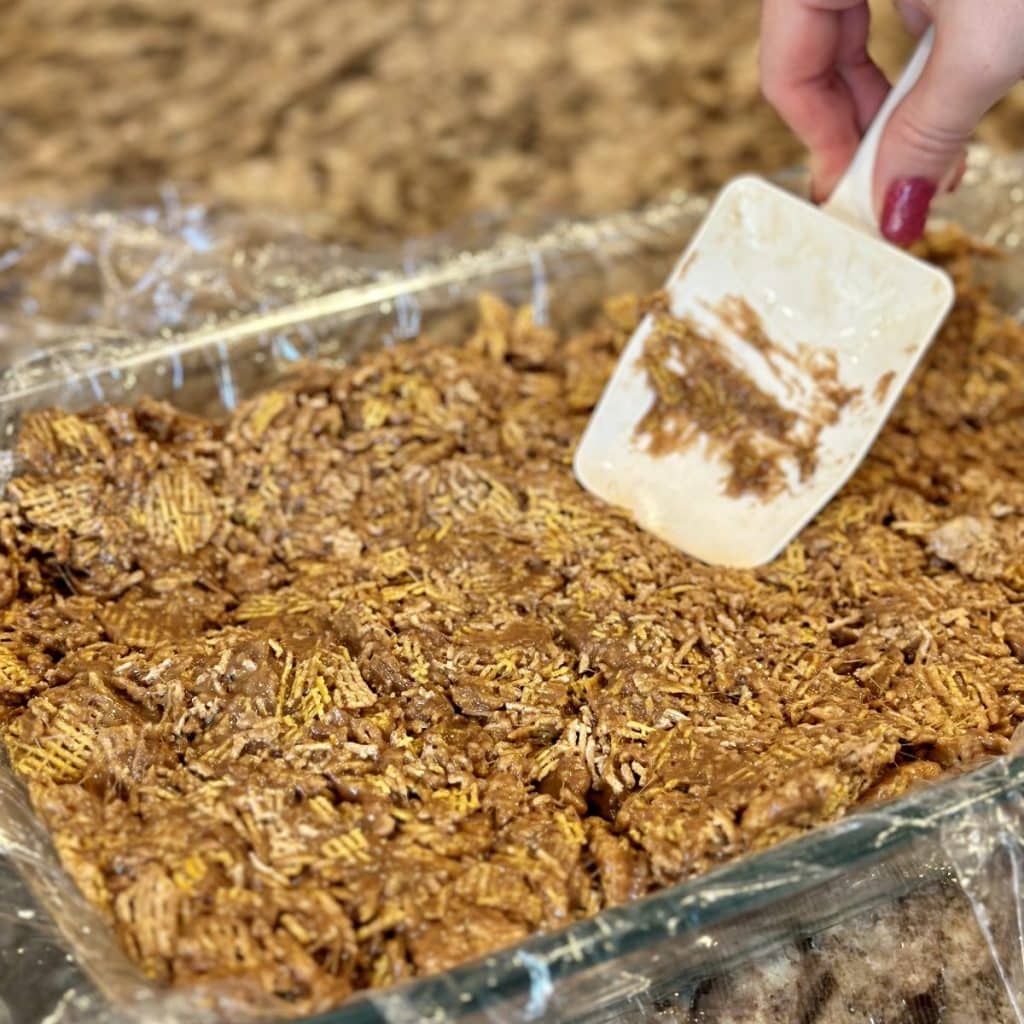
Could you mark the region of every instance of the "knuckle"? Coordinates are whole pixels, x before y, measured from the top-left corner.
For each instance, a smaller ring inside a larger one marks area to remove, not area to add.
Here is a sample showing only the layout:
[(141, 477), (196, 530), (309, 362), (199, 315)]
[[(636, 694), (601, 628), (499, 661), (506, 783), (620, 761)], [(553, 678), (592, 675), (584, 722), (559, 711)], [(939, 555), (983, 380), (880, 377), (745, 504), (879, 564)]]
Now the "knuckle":
[(926, 158), (941, 159), (968, 143), (968, 135), (958, 126), (948, 124), (910, 108), (897, 121), (895, 126), (898, 139), (904, 145)]

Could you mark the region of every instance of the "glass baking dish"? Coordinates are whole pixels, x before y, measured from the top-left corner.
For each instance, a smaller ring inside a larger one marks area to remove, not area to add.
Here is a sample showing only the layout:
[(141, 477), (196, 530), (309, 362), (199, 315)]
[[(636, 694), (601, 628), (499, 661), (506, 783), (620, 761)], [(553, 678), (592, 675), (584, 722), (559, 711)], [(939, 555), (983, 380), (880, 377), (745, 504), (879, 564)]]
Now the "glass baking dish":
[[(1013, 882), (1023, 839), (1017, 809), (1024, 794), (1024, 757), (1014, 754), (962, 776), (918, 789), (899, 801), (864, 810), (834, 824), (671, 889), (441, 975), (357, 998), (317, 1020), (325, 1023), (654, 1019), (667, 1000), (678, 1006), (710, 979), (765, 954), (794, 935), (813, 934), (937, 880), (955, 880), (971, 900), (1004, 978), (1013, 977), (1021, 930), (1008, 927), (993, 872), (1006, 871), (1011, 900), (1021, 896)], [(345, 360), (368, 348), (424, 333), (456, 343), (474, 316), (477, 297), (489, 291), (513, 303), (531, 302), (539, 318), (563, 327), (581, 323), (607, 296), (658, 287), (707, 206), (706, 199), (679, 196), (639, 212), (588, 223), (557, 223), (529, 237), (505, 237), (476, 250), (438, 247), (398, 270), (376, 272), (358, 284), (265, 312), (168, 339), (125, 338), (74, 352), (39, 353), (0, 376), (0, 480), (15, 467), (8, 446), (25, 412), (53, 405), (76, 409), (101, 401), (131, 401), (143, 395), (167, 399), (189, 410), (216, 414), (284, 376), (302, 359)], [(110, 933), (69, 882), (5, 763), (0, 772), (0, 993), (13, 1021), (46, 1018), (66, 1024), (87, 1020), (192, 1020), (233, 1013), (214, 992), (168, 993), (149, 983), (127, 962)], [(1021, 246), (1021, 163), (977, 152), (961, 193), (946, 205), (947, 213), (974, 234), (1005, 247), (1012, 255), (990, 266), (991, 284), (1011, 312), (1024, 275)]]

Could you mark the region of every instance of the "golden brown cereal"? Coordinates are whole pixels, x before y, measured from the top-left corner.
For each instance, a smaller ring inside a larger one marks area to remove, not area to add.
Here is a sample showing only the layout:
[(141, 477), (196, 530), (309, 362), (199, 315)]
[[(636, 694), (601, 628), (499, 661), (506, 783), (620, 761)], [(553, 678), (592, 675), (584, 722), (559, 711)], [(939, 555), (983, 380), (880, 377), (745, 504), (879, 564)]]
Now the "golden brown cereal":
[(572, 448), (644, 303), (626, 298), (566, 339), (490, 297), (481, 303), (480, 324), (463, 352), (420, 339), (335, 371), (314, 370), (249, 402), (223, 425), (187, 417), (151, 400), (121, 411), (30, 416), (20, 439), (24, 467), (0, 509), (0, 541), (8, 601), (0, 609), (0, 722), (9, 752), (69, 871), (149, 975), (178, 985), (237, 982), (255, 1008), (291, 1014), (330, 1007), (354, 991), (436, 971), (694, 875), (1004, 750), (1024, 714), (1024, 424), (1024, 332), (969, 282), (970, 246), (954, 235), (934, 240), (931, 255), (956, 269), (960, 298), (950, 321), (859, 473), (775, 563), (757, 572), (712, 569), (678, 554), (578, 488), (571, 471)]

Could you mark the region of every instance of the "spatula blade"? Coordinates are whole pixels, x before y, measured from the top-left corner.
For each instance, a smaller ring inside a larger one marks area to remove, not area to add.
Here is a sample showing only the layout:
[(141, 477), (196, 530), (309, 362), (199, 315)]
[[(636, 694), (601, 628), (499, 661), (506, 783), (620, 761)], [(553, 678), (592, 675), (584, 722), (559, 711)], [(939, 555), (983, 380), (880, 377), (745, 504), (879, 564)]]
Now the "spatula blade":
[[(729, 431), (700, 429), (683, 402), (674, 407), (666, 398), (673, 388), (654, 390), (649, 372), (655, 318), (648, 315), (630, 340), (576, 452), (574, 467), (580, 483), (599, 498), (628, 510), (639, 525), (698, 559), (727, 566), (754, 567), (771, 561), (840, 489), (861, 462), (952, 305), (954, 293), (948, 274), (844, 223), (759, 178), (741, 178), (723, 191), (665, 286), (672, 319), (684, 322), (734, 369), (726, 383), (748, 380), (755, 386), (738, 415), (728, 394), (722, 395), (723, 374), (708, 372), (709, 361), (679, 359), (685, 343), (665, 365), (684, 390), (699, 383), (708, 402), (717, 402), (736, 423)], [(764, 460), (763, 475), (752, 469), (748, 486), (737, 466), (748, 464), (751, 446)], [(785, 431), (765, 413), (773, 404), (785, 410)], [(651, 426), (659, 415), (675, 427), (674, 433)], [(813, 436), (813, 453), (804, 449)]]

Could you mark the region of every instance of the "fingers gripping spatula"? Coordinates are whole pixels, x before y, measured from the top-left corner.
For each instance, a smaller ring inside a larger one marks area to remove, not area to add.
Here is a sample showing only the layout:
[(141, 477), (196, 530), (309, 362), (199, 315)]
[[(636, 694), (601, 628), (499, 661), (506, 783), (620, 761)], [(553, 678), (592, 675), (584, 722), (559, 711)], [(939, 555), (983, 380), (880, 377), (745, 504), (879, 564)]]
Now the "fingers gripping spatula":
[(771, 561), (839, 490), (863, 459), (953, 303), (953, 285), (947, 275), (885, 242), (879, 235), (872, 200), (873, 168), (882, 133), (891, 113), (921, 75), (933, 42), (929, 31), (869, 129), (847, 173), (824, 208), (818, 208), (758, 178), (746, 176), (727, 185), (666, 283), (663, 306), (647, 314), (628, 344), (576, 451), (574, 469), (581, 484), (599, 498), (629, 511), (637, 524), (691, 555), (713, 564), (750, 568)]

